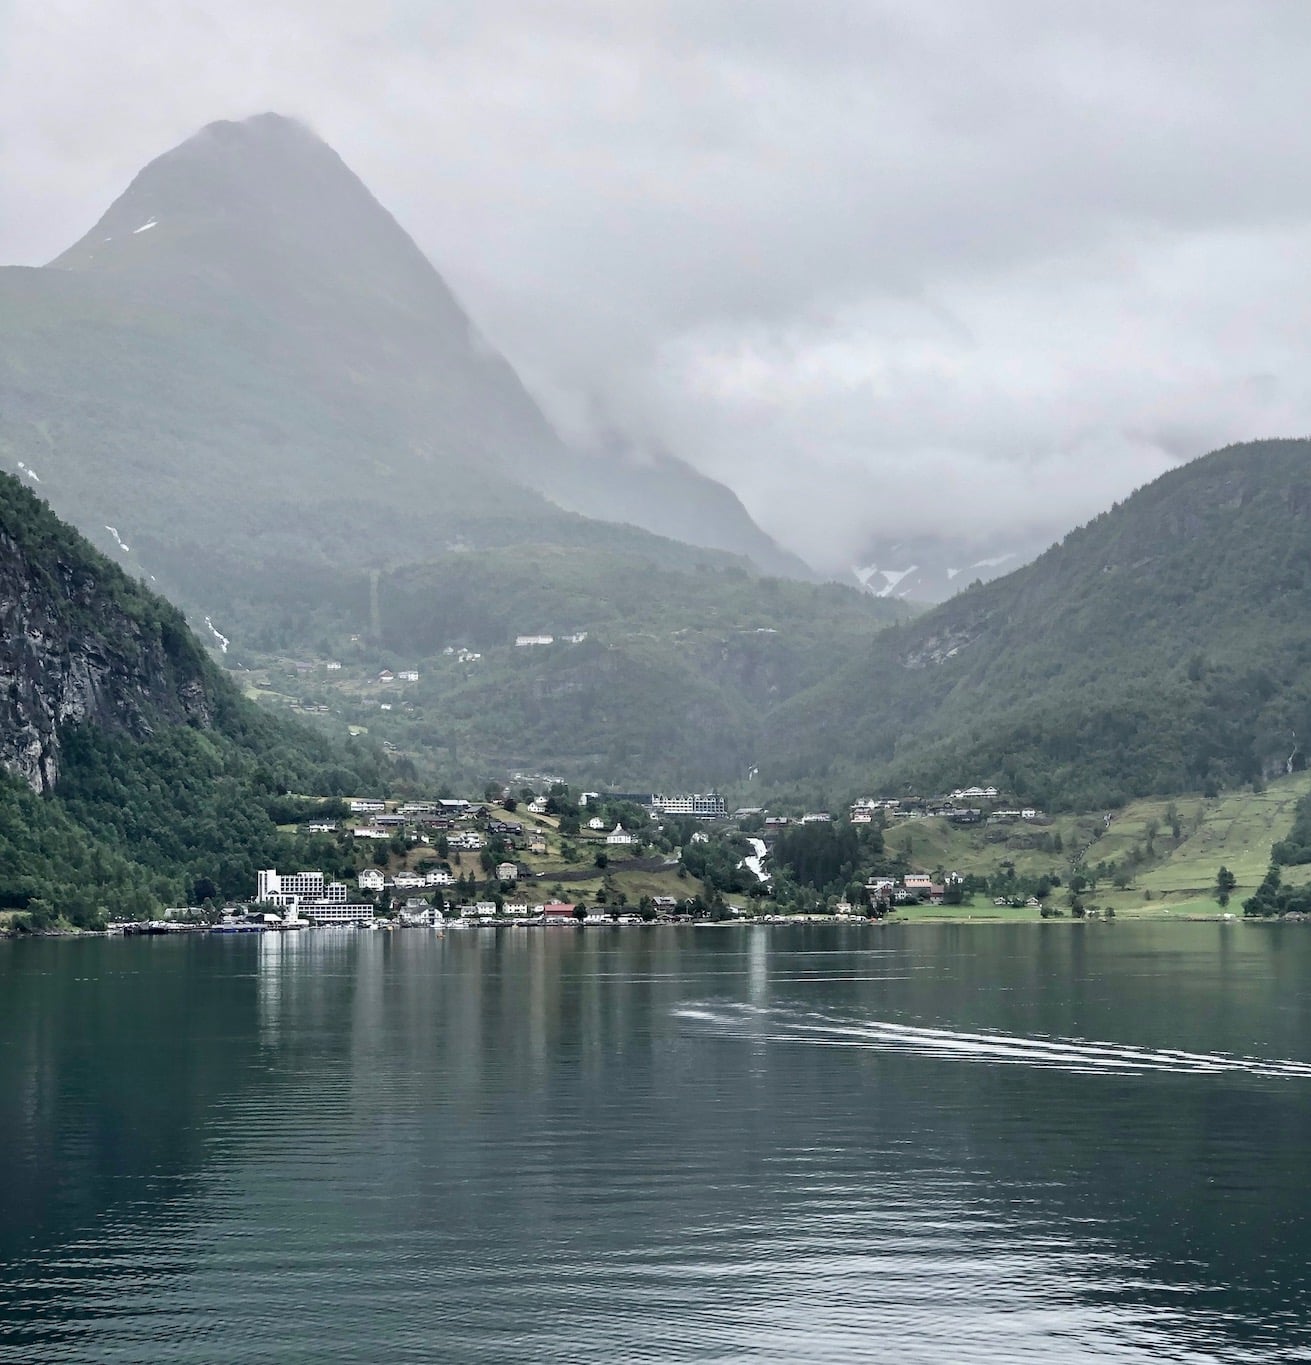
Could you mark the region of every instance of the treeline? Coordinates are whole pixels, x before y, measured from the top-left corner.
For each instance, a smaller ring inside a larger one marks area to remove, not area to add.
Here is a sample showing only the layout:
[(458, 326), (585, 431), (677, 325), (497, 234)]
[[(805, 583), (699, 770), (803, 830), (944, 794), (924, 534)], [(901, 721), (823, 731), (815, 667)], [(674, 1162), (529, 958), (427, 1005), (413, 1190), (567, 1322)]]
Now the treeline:
[(1271, 917), (1286, 914), (1296, 914), (1311, 915), (1311, 886), (1287, 887), (1282, 884), (1282, 874), (1278, 865), (1272, 864), (1254, 895), (1243, 903), (1244, 915), (1250, 917)]
[(1050, 810), (1109, 809), (1139, 797), (1197, 791), (1209, 794), (1253, 783), (1306, 758), (1297, 738), (1311, 727), (1311, 441), (1271, 441), (1221, 451), (1173, 471), (1071, 535), (1024, 570), (963, 593), (915, 621), (886, 630), (823, 684), (779, 708), (759, 760), (762, 781), (784, 783), (821, 778), (831, 789), (944, 790), (964, 771)]

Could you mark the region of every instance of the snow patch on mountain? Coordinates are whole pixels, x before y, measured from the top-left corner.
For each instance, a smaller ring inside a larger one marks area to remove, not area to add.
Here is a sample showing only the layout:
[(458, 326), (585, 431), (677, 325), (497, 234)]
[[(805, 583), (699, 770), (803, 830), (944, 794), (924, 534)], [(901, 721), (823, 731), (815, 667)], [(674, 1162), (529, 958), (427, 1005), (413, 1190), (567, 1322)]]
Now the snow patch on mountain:
[(119, 549), (124, 553), (130, 553), (130, 547), (122, 540), (117, 529), (113, 526), (105, 525), (105, 529), (112, 535)]
[(134, 236), (145, 232), (157, 226), (157, 220), (153, 218), (132, 231)]
[(39, 485), (42, 481), (34, 470), (24, 464), (25, 463), (19, 460), (17, 468)]
[(1018, 557), (1012, 551), (998, 556), (981, 559), (972, 564), (971, 568), (997, 568)]
[[(880, 568), (876, 565), (856, 567), (853, 572), (863, 588), (875, 596), (883, 598), (902, 595), (896, 591), (904, 581), (917, 572), (919, 565), (911, 564), (908, 568), (899, 570)], [(876, 582), (879, 577), (883, 580), (881, 585)]]

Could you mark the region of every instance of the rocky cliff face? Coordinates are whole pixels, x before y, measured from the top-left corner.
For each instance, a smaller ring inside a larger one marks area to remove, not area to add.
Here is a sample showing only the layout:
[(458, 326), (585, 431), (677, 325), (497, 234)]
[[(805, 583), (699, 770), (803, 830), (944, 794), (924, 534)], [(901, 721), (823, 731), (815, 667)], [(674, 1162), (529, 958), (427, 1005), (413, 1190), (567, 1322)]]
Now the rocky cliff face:
[(133, 582), (55, 518), (44, 505), (9, 477), (0, 475), (0, 765), (23, 778), (36, 792), (50, 791), (59, 780), (62, 739), (71, 727), (87, 723), (144, 737), (161, 721), (210, 726), (212, 671), (178, 611)]

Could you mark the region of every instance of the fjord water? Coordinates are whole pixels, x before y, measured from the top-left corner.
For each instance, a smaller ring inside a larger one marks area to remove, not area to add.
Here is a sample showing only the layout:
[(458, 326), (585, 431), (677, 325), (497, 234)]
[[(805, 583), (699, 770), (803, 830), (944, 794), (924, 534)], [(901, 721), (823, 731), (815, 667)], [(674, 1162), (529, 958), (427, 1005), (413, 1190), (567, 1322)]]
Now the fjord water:
[(8, 1362), (647, 1361), (1265, 1361), (1311, 1359), (1311, 1314), (1303, 1295), (1310, 1236), (1311, 1032), (1306, 991), (1311, 935), (1303, 926), (1068, 924), (1038, 926), (571, 929), (21, 942), (0, 945), (0, 1360)]

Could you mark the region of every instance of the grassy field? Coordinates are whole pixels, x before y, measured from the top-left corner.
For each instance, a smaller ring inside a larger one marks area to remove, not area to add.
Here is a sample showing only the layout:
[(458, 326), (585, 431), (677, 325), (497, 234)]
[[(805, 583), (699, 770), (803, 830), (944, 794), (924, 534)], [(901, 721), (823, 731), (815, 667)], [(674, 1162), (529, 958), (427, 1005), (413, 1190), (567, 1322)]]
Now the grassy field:
[[(1046, 826), (1013, 825), (958, 827), (941, 820), (907, 821), (886, 831), (888, 848), (905, 853), (914, 868), (988, 875), (1011, 861), (1019, 875), (1037, 876), (1053, 872), (1067, 878), (1074, 854), (1086, 848), (1086, 866), (1121, 861), (1134, 849), (1151, 851), (1124, 891), (1101, 882), (1085, 899), (1089, 904), (1113, 908), (1118, 916), (1159, 918), (1223, 913), (1212, 892), (1220, 865), (1228, 867), (1238, 879), (1227, 910), (1235, 914), (1264, 877), (1272, 844), (1286, 835), (1292, 825), (1297, 801), (1311, 789), (1311, 771), (1273, 781), (1264, 792), (1238, 792), (1211, 799), (1196, 796), (1135, 802), (1114, 813), (1108, 826), (1100, 813), (1058, 817)], [(912, 919), (1034, 919), (1038, 911), (997, 908), (977, 897), (972, 907), (916, 907), (904, 914)], [(1285, 869), (1285, 881), (1297, 883), (1311, 879), (1311, 867)], [(1171, 831), (1171, 815), (1177, 819), (1181, 833), (1176, 840)]]

